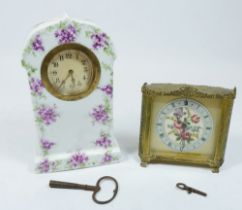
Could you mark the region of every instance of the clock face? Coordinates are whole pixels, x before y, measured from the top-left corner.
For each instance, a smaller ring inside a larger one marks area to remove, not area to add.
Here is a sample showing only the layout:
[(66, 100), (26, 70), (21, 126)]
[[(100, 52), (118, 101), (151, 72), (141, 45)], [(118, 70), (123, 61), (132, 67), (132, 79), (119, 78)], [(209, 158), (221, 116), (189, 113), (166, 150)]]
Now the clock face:
[(192, 151), (200, 148), (204, 143), (208, 141), (213, 131), (213, 120), (211, 115), (207, 108), (198, 102), (194, 100), (186, 99), (179, 99), (170, 102), (162, 108), (160, 110), (157, 117), (156, 123), (156, 127), (157, 133), (163, 143), (173, 150), (182, 152), (185, 151)]
[(49, 52), (43, 61), (41, 71), (42, 80), (47, 90), (54, 96), (63, 100), (76, 100), (84, 97), (88, 95), (95, 89), (100, 78), (100, 66), (98, 60), (94, 54), (87, 48), (81, 45), (77, 44), (65, 44), (67, 45), (62, 45), (55, 48)]

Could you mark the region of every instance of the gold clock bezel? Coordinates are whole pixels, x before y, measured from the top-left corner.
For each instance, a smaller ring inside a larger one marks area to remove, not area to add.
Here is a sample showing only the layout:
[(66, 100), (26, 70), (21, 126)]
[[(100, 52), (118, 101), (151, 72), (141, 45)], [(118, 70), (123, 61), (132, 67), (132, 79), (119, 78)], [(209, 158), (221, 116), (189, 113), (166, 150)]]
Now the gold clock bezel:
[[(42, 62), (41, 69), (41, 78), (44, 85), (47, 91), (51, 94), (57, 98), (62, 100), (69, 101), (78, 100), (83, 98), (86, 97), (92, 93), (97, 86), (100, 80), (101, 72), (101, 67), (99, 62), (96, 56), (91, 50), (84, 46), (80, 44), (74, 43), (70, 43), (68, 44), (64, 44), (56, 47), (49, 51), (47, 55), (45, 57)], [(71, 95), (64, 95), (62, 94), (54, 88), (50, 81), (48, 77), (48, 72), (47, 72), (49, 64), (53, 57), (60, 52), (68, 49), (71, 50), (76, 50), (80, 51), (86, 55), (91, 61), (93, 69), (92, 76), (91, 80), (90, 80), (88, 85), (88, 89), (80, 93)]]
[[(219, 168), (223, 163), (231, 116), (233, 104), (236, 94), (236, 88), (232, 89), (228, 89), (216, 87), (201, 86), (177, 84), (149, 84), (145, 83), (142, 88), (142, 105), (140, 131), (139, 154), (141, 161), (141, 165), (145, 166), (149, 163), (163, 163), (187, 165), (208, 167), (212, 169), (213, 172), (219, 172)], [(213, 138), (214, 146), (212, 150), (212, 154), (208, 155), (200, 153), (178, 153), (175, 151), (170, 150), (165, 152), (161, 150), (154, 151), (152, 148), (152, 117), (154, 113), (154, 103), (161, 101), (165, 103), (171, 99), (173, 100), (179, 98), (185, 98), (200, 101), (206, 101), (206, 105), (202, 104), (209, 110), (212, 106), (216, 106), (220, 111), (219, 117), (217, 121), (219, 123), (216, 127), (216, 131)]]

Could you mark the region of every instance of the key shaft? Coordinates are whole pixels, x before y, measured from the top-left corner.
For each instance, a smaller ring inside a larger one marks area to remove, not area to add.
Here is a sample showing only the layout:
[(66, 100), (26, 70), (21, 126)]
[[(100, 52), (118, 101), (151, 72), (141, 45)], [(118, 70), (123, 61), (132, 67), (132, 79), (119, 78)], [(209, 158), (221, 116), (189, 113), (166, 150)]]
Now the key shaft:
[(85, 190), (88, 191), (98, 191), (99, 189), (99, 187), (98, 186), (94, 186), (86, 185), (78, 184), (66, 182), (55, 181), (51, 180), (49, 183), (49, 186), (52, 188), (69, 189)]
[[(193, 193), (201, 195), (206, 197), (208, 195), (206, 193), (196, 189), (192, 188), (189, 188), (191, 189), (191, 193)], [(189, 189), (189, 191), (190, 191), (190, 190)]]

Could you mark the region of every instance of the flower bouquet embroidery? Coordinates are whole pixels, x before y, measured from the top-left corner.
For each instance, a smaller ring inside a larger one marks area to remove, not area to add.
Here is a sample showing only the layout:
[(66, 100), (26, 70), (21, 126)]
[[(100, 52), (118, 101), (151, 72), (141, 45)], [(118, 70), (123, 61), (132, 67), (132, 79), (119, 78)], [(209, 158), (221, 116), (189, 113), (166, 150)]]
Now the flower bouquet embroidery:
[(180, 152), (181, 150), (182, 152), (186, 145), (197, 140), (201, 135), (202, 133), (202, 124), (200, 120), (200, 116), (196, 113), (192, 113), (192, 112), (193, 111), (186, 107), (179, 107), (181, 108), (177, 108), (170, 114), (172, 115), (167, 116), (168, 123), (167, 124), (167, 131), (168, 135), (171, 139), (175, 139), (180, 145)]

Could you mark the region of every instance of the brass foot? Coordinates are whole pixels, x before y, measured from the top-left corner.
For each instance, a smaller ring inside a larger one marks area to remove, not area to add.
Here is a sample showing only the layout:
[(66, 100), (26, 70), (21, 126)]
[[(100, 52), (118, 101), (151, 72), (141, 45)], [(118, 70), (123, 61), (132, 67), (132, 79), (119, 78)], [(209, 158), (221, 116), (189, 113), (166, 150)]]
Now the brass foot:
[(140, 166), (141, 164), (141, 167), (147, 167), (148, 165), (148, 163), (146, 162), (141, 162)]
[(217, 166), (216, 168), (212, 168), (212, 172), (215, 173), (219, 173), (219, 168)]

